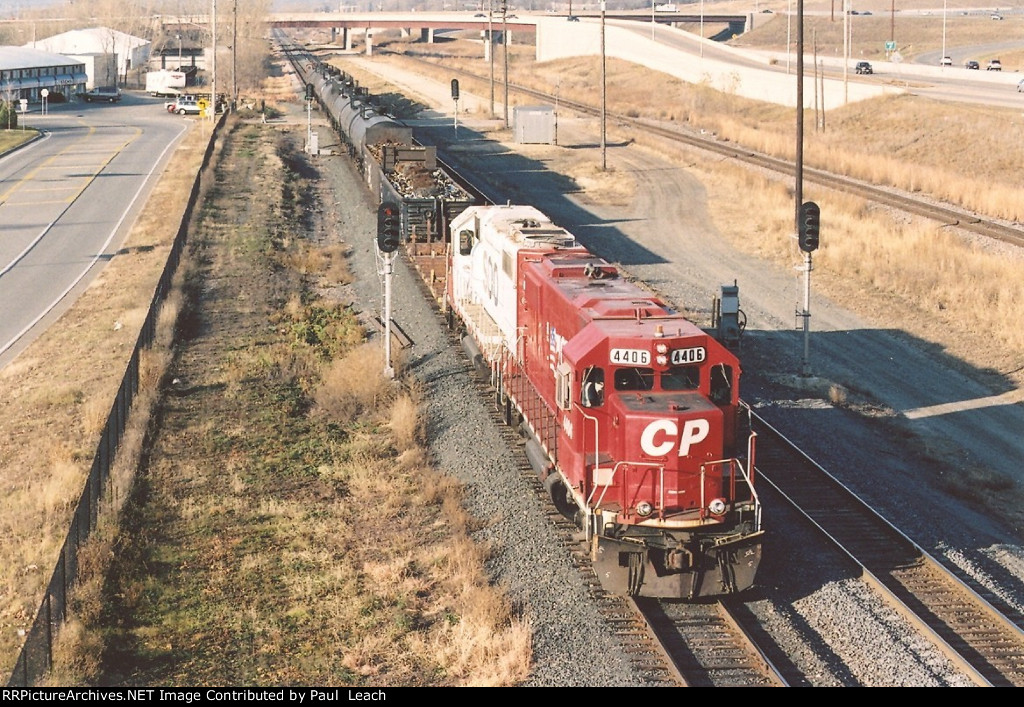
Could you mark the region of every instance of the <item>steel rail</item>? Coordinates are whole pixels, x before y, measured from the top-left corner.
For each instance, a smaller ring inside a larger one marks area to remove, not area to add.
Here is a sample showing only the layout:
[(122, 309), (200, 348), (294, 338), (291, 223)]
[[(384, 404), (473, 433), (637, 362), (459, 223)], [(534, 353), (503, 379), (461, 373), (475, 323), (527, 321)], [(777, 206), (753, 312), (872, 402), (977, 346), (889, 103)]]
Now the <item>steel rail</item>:
[(979, 686), (1024, 686), (1024, 617), (996, 596), (979, 587), (975, 589), (905, 535), (762, 418), (752, 413), (752, 423), (759, 436), (757, 471), (762, 482), (768, 483), (860, 568), (862, 575), (890, 604)]

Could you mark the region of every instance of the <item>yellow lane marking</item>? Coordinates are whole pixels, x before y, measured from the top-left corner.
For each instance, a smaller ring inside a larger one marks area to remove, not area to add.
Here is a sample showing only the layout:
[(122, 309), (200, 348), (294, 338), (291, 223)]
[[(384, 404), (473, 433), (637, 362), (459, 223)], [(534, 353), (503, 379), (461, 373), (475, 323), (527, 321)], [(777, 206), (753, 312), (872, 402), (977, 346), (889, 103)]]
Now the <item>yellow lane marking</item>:
[[(78, 198), (95, 178), (112, 160), (141, 134), (141, 128), (135, 128), (133, 134), (127, 138), (119, 141), (105, 137), (95, 138), (96, 129), (90, 126), (86, 135), (43, 161), (6, 190), (0, 193), (0, 206), (18, 206), (69, 203)], [(82, 170), (84, 174), (65, 177), (68, 184), (63, 186), (41, 187), (34, 181), (40, 173), (59, 169), (66, 171), (73, 169)], [(10, 201), (16, 194), (29, 194), (35, 192), (44, 192), (51, 193), (55, 191), (71, 191), (68, 197), (56, 201), (50, 200), (23, 200)], [(93, 146), (83, 148), (81, 142), (104, 139), (110, 143), (110, 147), (100, 146), (98, 150)], [(82, 156), (92, 154), (102, 158), (93, 164), (81, 164)], [(57, 162), (64, 157), (74, 158), (76, 162), (72, 164)]]

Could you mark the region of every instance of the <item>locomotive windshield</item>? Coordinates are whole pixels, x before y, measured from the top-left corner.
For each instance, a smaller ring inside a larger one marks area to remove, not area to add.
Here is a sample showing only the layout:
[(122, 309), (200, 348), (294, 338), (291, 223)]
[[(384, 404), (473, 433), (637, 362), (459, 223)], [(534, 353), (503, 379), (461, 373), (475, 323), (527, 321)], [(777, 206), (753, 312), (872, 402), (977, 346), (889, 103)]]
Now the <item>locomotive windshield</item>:
[(695, 390), (699, 388), (700, 382), (700, 368), (696, 366), (676, 366), (661, 374), (661, 385), (663, 390), (673, 391), (680, 390)]
[(700, 386), (700, 368), (696, 366), (676, 366), (658, 375), (652, 368), (640, 367), (616, 368), (614, 374), (614, 386), (616, 391), (647, 391), (657, 389), (669, 391), (697, 390)]
[(614, 374), (614, 388), (618, 391), (643, 391), (652, 390), (654, 386), (655, 373), (653, 369), (644, 367), (629, 367), (627, 368), (616, 368)]

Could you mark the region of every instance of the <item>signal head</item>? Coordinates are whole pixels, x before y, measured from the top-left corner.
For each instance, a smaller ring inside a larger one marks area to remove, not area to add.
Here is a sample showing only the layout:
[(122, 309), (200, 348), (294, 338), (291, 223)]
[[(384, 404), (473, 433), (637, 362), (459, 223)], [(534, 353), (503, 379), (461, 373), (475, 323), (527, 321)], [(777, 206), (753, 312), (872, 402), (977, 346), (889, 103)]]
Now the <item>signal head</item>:
[(378, 221), (377, 244), (380, 251), (384, 253), (390, 253), (396, 250), (400, 243), (400, 210), (398, 205), (392, 202), (382, 202), (378, 208)]
[(817, 249), (819, 245), (820, 217), (820, 208), (815, 202), (804, 202), (800, 207), (798, 219), (798, 234), (799, 246), (802, 251), (809, 253)]

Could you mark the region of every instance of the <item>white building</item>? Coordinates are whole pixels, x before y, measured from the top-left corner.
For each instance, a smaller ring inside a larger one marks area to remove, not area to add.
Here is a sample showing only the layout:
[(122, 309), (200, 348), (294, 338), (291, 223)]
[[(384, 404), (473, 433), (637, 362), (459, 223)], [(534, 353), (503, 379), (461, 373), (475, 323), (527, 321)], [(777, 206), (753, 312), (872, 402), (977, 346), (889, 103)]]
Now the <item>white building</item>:
[[(95, 85), (117, 85), (123, 83), (131, 70), (136, 69), (144, 71), (148, 63), (152, 42), (109, 28), (97, 27), (88, 29), (74, 30), (32, 42), (26, 46), (68, 56), (113, 56), (116, 75), (108, 76), (90, 75), (90, 84)], [(107, 62), (93, 61), (99, 70)]]
[(24, 98), (32, 102), (40, 102), (40, 91), (45, 88), (50, 92), (61, 92), (67, 99), (85, 88), (87, 81), (86, 67), (82, 61), (66, 56), (24, 47), (0, 46), (0, 99), (7, 101), (17, 101)]

